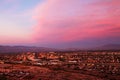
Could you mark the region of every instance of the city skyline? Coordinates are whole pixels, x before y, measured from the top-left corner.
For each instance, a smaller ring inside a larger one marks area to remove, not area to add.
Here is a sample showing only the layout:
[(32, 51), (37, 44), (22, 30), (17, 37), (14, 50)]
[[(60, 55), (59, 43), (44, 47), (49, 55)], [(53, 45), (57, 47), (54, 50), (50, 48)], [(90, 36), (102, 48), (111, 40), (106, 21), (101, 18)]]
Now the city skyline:
[(94, 47), (99, 45), (112, 44), (120, 44), (120, 22), (119, 24), (120, 18), (120, 1), (118, 0), (84, 0), (86, 1), (78, 0), (29, 0), (1, 0), (0, 3), (0, 23), (0, 45), (24, 45), (33, 46), (54, 47), (73, 47), (77, 48), (82, 47), (84, 48), (89, 47)]

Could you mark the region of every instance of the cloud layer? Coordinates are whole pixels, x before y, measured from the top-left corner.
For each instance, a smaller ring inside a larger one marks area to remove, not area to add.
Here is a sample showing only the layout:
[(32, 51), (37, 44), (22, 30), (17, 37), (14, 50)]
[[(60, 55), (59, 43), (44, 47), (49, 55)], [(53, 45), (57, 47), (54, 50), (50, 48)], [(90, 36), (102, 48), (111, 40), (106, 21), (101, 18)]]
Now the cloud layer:
[(110, 39), (115, 38), (116, 40), (119, 36), (120, 38), (120, 22), (119, 24), (120, 18), (120, 1), (118, 0), (84, 0), (86, 1), (80, 0), (47, 0), (41, 5), (36, 7), (35, 11), (35, 15), (33, 16), (36, 20), (36, 25), (34, 29), (34, 39), (36, 42), (47, 43), (52, 43), (56, 42), (60, 43), (71, 42), (88, 40), (89, 42), (89, 39)]
[(0, 3), (0, 12), (1, 10), (0, 17), (0, 35), (1, 41), (0, 39), (0, 44), (17, 44), (34, 45), (52, 47), (56, 46), (61, 47), (78, 47), (82, 46), (86, 47), (93, 45), (105, 44), (114, 43), (120, 43), (120, 22), (119, 24), (120, 18), (120, 0), (34, 0), (36, 1), (31, 0), (27, 1), (28, 0), (1, 0)]

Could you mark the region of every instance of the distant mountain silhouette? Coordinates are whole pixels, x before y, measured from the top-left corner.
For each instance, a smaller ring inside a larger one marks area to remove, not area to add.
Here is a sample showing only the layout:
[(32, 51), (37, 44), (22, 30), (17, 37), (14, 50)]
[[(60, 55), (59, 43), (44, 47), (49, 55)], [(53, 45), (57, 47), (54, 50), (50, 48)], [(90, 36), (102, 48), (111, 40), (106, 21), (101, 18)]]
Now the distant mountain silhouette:
[(13, 53), (26, 52), (35, 52), (48, 51), (57, 51), (57, 49), (52, 48), (38, 47), (30, 46), (32, 47), (26, 46), (0, 46), (0, 53)]
[(0, 46), (0, 53), (15, 53), (28, 52), (45, 52), (58, 51), (75, 51), (88, 50), (120, 50), (120, 44), (106, 44), (108, 45), (104, 45), (99, 47), (86, 49), (74, 48), (58, 49), (50, 48), (42, 47), (28, 46)]
[(120, 50), (120, 44), (106, 44), (108, 45), (104, 45), (99, 47), (93, 48), (96, 50)]

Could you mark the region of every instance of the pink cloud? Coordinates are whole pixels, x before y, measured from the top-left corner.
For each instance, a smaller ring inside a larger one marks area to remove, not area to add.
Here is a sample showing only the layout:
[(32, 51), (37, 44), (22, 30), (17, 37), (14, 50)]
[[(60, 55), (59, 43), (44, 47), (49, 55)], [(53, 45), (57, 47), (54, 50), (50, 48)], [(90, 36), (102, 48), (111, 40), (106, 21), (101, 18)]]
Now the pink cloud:
[(35, 40), (35, 41), (46, 42), (67, 42), (71, 41), (82, 40), (92, 38), (102, 38), (107, 37), (118, 36), (120, 37), (118, 33), (120, 33), (120, 22), (119, 24), (120, 18), (120, 14), (119, 16), (120, 11), (119, 4), (120, 6), (120, 1), (118, 0), (105, 1), (103, 0), (98, 1), (92, 0), (88, 2), (77, 0), (49, 0), (40, 5), (38, 5), (35, 10), (35, 16), (33, 16), (36, 20), (36, 26), (34, 27), (34, 31), (33, 36)]

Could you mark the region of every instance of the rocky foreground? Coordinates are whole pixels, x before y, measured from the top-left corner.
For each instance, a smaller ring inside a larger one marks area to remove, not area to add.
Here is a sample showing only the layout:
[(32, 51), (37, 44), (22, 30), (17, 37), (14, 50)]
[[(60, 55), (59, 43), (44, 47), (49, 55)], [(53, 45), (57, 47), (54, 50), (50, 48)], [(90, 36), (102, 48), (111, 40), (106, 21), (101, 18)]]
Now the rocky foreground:
[(62, 70), (52, 70), (48, 68), (45, 68), (37, 66), (31, 66), (17, 65), (5, 64), (1, 64), (0, 67), (0, 80), (107, 80), (107, 79), (94, 76), (92, 76), (90, 75), (77, 72), (66, 71)]

